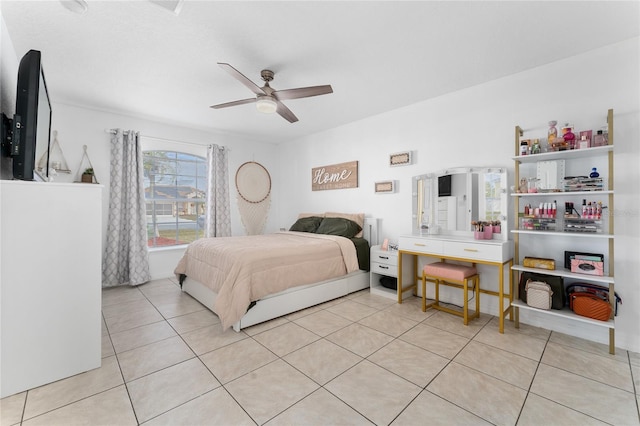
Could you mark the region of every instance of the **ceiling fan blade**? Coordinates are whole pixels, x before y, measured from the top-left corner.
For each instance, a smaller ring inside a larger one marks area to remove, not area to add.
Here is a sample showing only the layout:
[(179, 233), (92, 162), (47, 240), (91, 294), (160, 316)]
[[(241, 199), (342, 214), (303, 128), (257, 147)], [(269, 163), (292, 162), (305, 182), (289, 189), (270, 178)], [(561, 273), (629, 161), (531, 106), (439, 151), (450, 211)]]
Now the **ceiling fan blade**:
[(256, 95), (262, 95), (266, 94), (264, 90), (258, 86), (245, 76), (229, 64), (225, 63), (218, 63), (218, 65), (239, 81), (248, 88)]
[(219, 104), (210, 106), (210, 108), (217, 109), (219, 109), (229, 107), (246, 104), (256, 102), (257, 98), (251, 98), (247, 99), (235, 101)]
[(281, 100), (285, 100), (303, 98), (327, 94), (333, 93), (332, 87), (329, 85), (323, 85), (321, 86), (317, 86), (301, 88), (280, 90), (274, 91), (273, 94), (277, 99)]
[(282, 103), (276, 100), (277, 104), (277, 108), (276, 112), (281, 116), (291, 123), (297, 122), (298, 118)]

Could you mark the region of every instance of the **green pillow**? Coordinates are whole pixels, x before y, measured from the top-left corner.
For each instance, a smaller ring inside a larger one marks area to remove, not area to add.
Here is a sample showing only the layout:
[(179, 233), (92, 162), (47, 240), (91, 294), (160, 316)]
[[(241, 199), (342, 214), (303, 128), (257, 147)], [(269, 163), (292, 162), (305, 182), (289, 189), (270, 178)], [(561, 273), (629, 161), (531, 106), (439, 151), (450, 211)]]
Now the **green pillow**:
[(352, 238), (361, 231), (362, 228), (356, 223), (348, 219), (342, 218), (324, 218), (315, 232), (318, 234), (334, 235), (341, 236), (348, 238)]
[(307, 217), (298, 219), (291, 227), (289, 230), (291, 231), (306, 232), (315, 233), (323, 218), (321, 217), (311, 216), (313, 217)]

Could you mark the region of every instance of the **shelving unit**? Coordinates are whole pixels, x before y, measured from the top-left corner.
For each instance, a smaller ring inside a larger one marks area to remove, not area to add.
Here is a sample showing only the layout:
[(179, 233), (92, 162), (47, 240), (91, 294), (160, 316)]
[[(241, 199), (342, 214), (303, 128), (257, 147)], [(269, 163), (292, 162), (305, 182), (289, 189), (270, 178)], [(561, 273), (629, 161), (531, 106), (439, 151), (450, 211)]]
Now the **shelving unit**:
[[(515, 325), (519, 328), (519, 309), (531, 310), (541, 314), (602, 327), (609, 330), (609, 353), (615, 354), (615, 321), (613, 312), (615, 312), (614, 279), (614, 218), (612, 214), (614, 202), (613, 143), (613, 110), (609, 109), (607, 117), (609, 145), (582, 149), (551, 152), (523, 156), (519, 155), (520, 139), (525, 133), (518, 125), (515, 129), (515, 187), (518, 187), (521, 176), (521, 167), (543, 161), (564, 160), (567, 164), (584, 159), (596, 159), (603, 162), (606, 167), (607, 179), (605, 189), (601, 191), (579, 191), (565, 192), (559, 191), (532, 193), (511, 193), (514, 204), (515, 213), (514, 240), (514, 259), (516, 263), (511, 267), (514, 279), (513, 302)], [(531, 307), (518, 299), (518, 280), (520, 272), (531, 272), (561, 277), (572, 280), (589, 282), (608, 287), (612, 306), (611, 318), (607, 321), (600, 321), (577, 315), (567, 308), (560, 310), (542, 310)], [(521, 203), (525, 199), (535, 203), (545, 199), (567, 201), (597, 198), (606, 202), (607, 212), (603, 214), (603, 229), (599, 232), (564, 232), (562, 210), (559, 202), (557, 207), (556, 230), (539, 230), (520, 229), (520, 219)], [(520, 240), (526, 239), (532, 247), (539, 246), (540, 242), (536, 243), (537, 238), (552, 238), (565, 240), (570, 244), (575, 243), (575, 249), (590, 253), (594, 250), (584, 249), (590, 242), (606, 246), (605, 257), (605, 276), (599, 276), (575, 273), (562, 267), (555, 270), (547, 270), (525, 267), (520, 264), (525, 256), (543, 257), (547, 258), (554, 257), (558, 259), (563, 255), (558, 247), (563, 244), (547, 245), (547, 253), (533, 253), (531, 247)]]

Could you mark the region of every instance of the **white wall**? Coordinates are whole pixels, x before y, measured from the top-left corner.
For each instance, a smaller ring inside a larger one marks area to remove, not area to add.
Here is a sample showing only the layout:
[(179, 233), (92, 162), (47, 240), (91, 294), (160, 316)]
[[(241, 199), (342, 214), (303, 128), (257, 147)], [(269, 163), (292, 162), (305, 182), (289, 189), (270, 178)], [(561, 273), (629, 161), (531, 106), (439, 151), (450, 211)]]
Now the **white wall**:
[[(88, 154), (94, 167), (97, 179), (105, 186), (103, 205), (104, 226), (103, 245), (106, 239), (109, 193), (109, 158), (110, 134), (106, 133), (106, 129), (119, 128), (136, 130), (148, 138), (158, 138), (201, 145), (200, 155), (206, 156), (206, 145), (214, 143), (229, 148), (229, 173), (232, 216), (232, 235), (245, 235), (237, 208), (234, 179), (237, 168), (246, 161), (256, 161), (264, 165), (273, 176), (278, 164), (274, 153), (274, 145), (232, 139), (219, 134), (158, 123), (150, 120), (55, 103), (54, 99), (52, 106), (53, 114), (52, 129), (58, 131), (58, 140), (68, 164), (72, 171), (71, 175), (61, 174), (56, 177), (55, 181), (68, 182), (73, 181), (80, 166), (84, 145), (88, 146)], [(150, 253), (151, 272), (154, 279), (172, 276), (173, 270), (184, 250), (183, 248), (174, 248), (152, 249)], [(278, 199), (277, 194), (272, 194), (272, 206), (267, 222), (267, 228), (275, 229), (277, 221), (276, 207)], [(194, 152), (194, 148), (180, 143), (174, 148)]]
[[(616, 320), (616, 345), (640, 352), (640, 336), (636, 328), (640, 321), (640, 290), (637, 267), (640, 262), (640, 195), (640, 160), (638, 138), (640, 129), (639, 82), (639, 38), (630, 40), (544, 66), (353, 123), (277, 146), (282, 165), (292, 165), (278, 169), (281, 197), (279, 223), (284, 226), (293, 222), (298, 212), (336, 210), (360, 212), (383, 219), (383, 235), (392, 239), (411, 232), (411, 176), (453, 167), (472, 166), (505, 166), (513, 177), (514, 127), (518, 125), (546, 138), (547, 121), (555, 119), (560, 123), (571, 122), (579, 129), (596, 129), (605, 124), (607, 110), (613, 107), (615, 116), (615, 176), (616, 188), (614, 217), (616, 221), (615, 258), (616, 289), (625, 302)], [(311, 168), (353, 160), (359, 160), (359, 187), (355, 189), (311, 192)], [(599, 327), (576, 329), (568, 322), (560, 325), (560, 331), (606, 343), (609, 335)], [(389, 154), (407, 150), (415, 151), (415, 163), (409, 166), (391, 167), (387, 166)], [(375, 195), (373, 182), (391, 179), (399, 181), (399, 190), (396, 194)], [(554, 324), (527, 312), (521, 312), (522, 322), (553, 328)], [(497, 313), (497, 298), (487, 296), (482, 299), (482, 312)], [(482, 268), (483, 282), (496, 281), (495, 271)]]
[[(0, 111), (6, 114), (9, 118), (13, 118), (15, 112), (17, 75), (18, 65), (18, 61), (14, 51), (13, 45), (1, 14), (2, 12), (0, 7)], [(12, 177), (12, 163), (9, 157), (0, 156), (0, 177), (4, 179)]]

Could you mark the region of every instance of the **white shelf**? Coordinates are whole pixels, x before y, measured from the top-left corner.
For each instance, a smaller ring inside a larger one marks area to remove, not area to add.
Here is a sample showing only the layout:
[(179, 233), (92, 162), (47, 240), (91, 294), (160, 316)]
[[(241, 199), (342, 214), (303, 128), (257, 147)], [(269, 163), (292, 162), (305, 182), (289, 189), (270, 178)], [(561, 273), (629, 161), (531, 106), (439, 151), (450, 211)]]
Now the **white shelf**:
[(544, 153), (512, 157), (513, 160), (522, 163), (533, 163), (541, 161), (546, 161), (560, 159), (573, 159), (593, 157), (599, 155), (604, 155), (613, 150), (613, 145), (582, 149), (548, 152)]
[(573, 196), (577, 196), (586, 197), (588, 193), (588, 195), (592, 196), (604, 194), (614, 194), (614, 190), (604, 190), (600, 191), (569, 191), (565, 192), (563, 191), (549, 192), (527, 193), (511, 193), (510, 196), (513, 197), (545, 197), (556, 196), (560, 197)]
[[(514, 239), (515, 261), (519, 262), (542, 243), (542, 239), (550, 237), (563, 237), (564, 241), (555, 240), (557, 247), (549, 246), (547, 257), (561, 257), (561, 251), (565, 245), (577, 250), (585, 249), (595, 243), (601, 247), (608, 243), (609, 249), (605, 251), (608, 256), (608, 271), (612, 274), (613, 268), (614, 216), (607, 215), (608, 226), (602, 226), (601, 232), (567, 232), (564, 227), (567, 223), (563, 215), (556, 218), (556, 230), (519, 229), (524, 227), (519, 213), (521, 205), (528, 199), (537, 199), (541, 201), (548, 199), (557, 200), (559, 208), (564, 200), (575, 200), (575, 198), (593, 198), (607, 200), (609, 208), (613, 206), (614, 197), (613, 176), (614, 144), (611, 138), (611, 145), (573, 150), (558, 151), (512, 157), (515, 164), (516, 188), (520, 181), (521, 165), (526, 164), (525, 170), (543, 161), (561, 160), (568, 163), (578, 160), (574, 165), (582, 164), (582, 160), (591, 158), (608, 159), (608, 164), (602, 178), (609, 184), (600, 191), (555, 191), (532, 193), (510, 193), (516, 212), (514, 229), (510, 230)], [(524, 302), (517, 300), (512, 303), (513, 309), (523, 309), (554, 317), (561, 317), (565, 319), (598, 326), (609, 329), (609, 352), (615, 355), (615, 320), (601, 321), (577, 315), (567, 308), (560, 310), (543, 310), (530, 307)], [(547, 270), (525, 267), (517, 263), (511, 267), (512, 271), (535, 273), (600, 284), (609, 286), (609, 296), (613, 299), (614, 276), (600, 276), (574, 273), (567, 269)], [(613, 138), (614, 134), (613, 121), (613, 109), (607, 111), (608, 134)], [(521, 127), (516, 126), (515, 147), (517, 153), (520, 148), (521, 138), (524, 133)], [(516, 315), (516, 327), (518, 324), (518, 315)], [(521, 239), (521, 235), (528, 236)]]
[(512, 233), (517, 234), (545, 235), (567, 237), (590, 238), (615, 239), (615, 235), (606, 233), (601, 233), (593, 232), (595, 233), (576, 232), (554, 231), (547, 231), (525, 230), (519, 230), (511, 230)]
[(520, 271), (525, 272), (530, 272), (540, 274), (544, 274), (585, 281), (589, 281), (601, 283), (605, 283), (610, 284), (615, 282), (614, 277), (608, 276), (601, 276), (582, 274), (570, 272), (569, 270), (563, 268), (561, 269), (550, 270), (537, 268), (526, 267), (518, 264), (512, 265), (512, 270)]
[(566, 308), (561, 310), (544, 310), (537, 308), (531, 307), (525, 303), (519, 300), (514, 300), (511, 305), (518, 308), (536, 312), (541, 314), (565, 318), (593, 325), (604, 327), (610, 329), (615, 329), (615, 320), (611, 319), (607, 321), (602, 321), (593, 319), (575, 314), (574, 312)]

